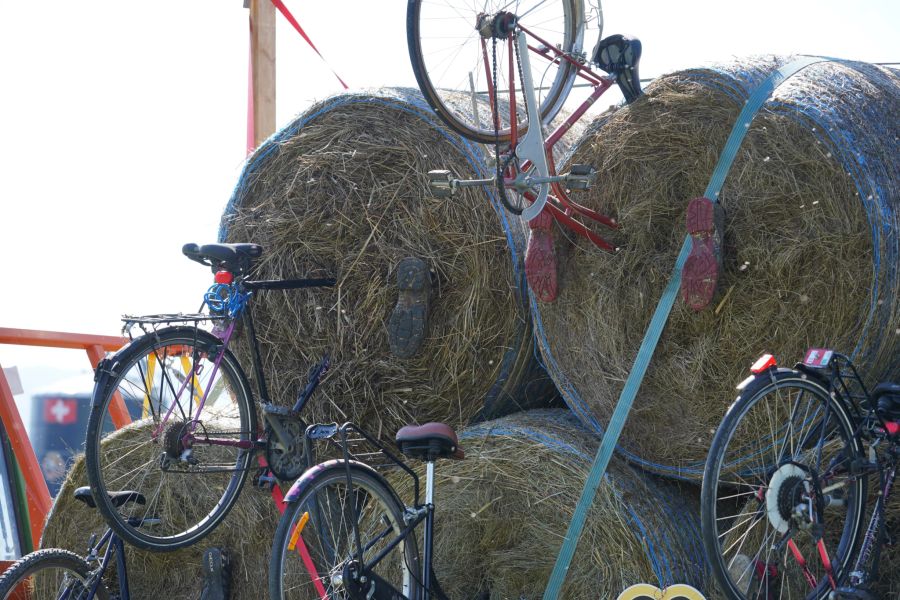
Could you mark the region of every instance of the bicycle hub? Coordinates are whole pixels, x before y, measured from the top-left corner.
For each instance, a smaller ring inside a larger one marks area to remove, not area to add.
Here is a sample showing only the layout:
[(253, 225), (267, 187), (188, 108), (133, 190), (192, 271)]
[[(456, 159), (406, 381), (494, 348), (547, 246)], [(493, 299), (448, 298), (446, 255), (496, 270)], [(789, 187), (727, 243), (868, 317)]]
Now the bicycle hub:
[(479, 14), (476, 21), (476, 29), (483, 39), (488, 39), (492, 38), (503, 39), (507, 39), (514, 30), (517, 23), (517, 17), (511, 12), (500, 12), (495, 15), (490, 15), (483, 13)]

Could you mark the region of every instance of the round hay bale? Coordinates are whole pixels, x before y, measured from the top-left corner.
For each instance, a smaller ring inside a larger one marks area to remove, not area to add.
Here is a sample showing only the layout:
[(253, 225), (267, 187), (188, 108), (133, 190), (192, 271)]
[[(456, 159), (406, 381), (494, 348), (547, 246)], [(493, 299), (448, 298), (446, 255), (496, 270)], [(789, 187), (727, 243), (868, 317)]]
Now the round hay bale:
[[(467, 457), (461, 461), (443, 460), (436, 465), (435, 502), (435, 572), (444, 591), (452, 598), (541, 599), (598, 446), (597, 439), (566, 410), (539, 410), (520, 413), (467, 428), (458, 437)], [(653, 479), (614, 457), (594, 501), (563, 591), (563, 598), (614, 598), (628, 586), (642, 581), (656, 584), (689, 583), (704, 590), (707, 571), (699, 531), (698, 491), (689, 485)], [(412, 485), (410, 477), (394, 472), (390, 480), (405, 501), (411, 501)]]
[[(869, 382), (900, 372), (900, 305), (898, 269), (900, 262), (900, 153), (896, 142), (900, 137), (900, 78), (886, 69), (862, 63), (834, 62), (809, 66), (783, 84), (753, 120), (718, 198), (726, 210), (724, 274), (720, 294), (710, 307), (698, 314), (676, 300), (620, 440), (619, 453), (644, 467), (675, 477), (699, 479), (713, 434), (749, 366), (761, 353), (772, 352), (784, 364), (793, 364), (809, 346), (831, 347), (852, 355)], [(554, 304), (531, 303), (536, 331), (544, 361), (565, 400), (586, 426), (601, 435), (614, 409), (686, 236), (684, 211), (689, 200), (703, 194), (727, 138), (746, 99), (783, 59), (755, 59), (716, 68), (682, 71), (655, 80), (641, 99), (597, 120), (574, 149), (569, 162), (591, 164), (599, 170), (598, 185), (578, 198), (589, 207), (617, 216), (622, 229), (611, 236), (622, 250), (613, 256), (559, 232), (560, 296)]]
[[(166, 553), (146, 552), (128, 545), (125, 552), (131, 596), (135, 600), (158, 598), (163, 582), (167, 600), (194, 600), (200, 596), (202, 581), (201, 564), (204, 550), (215, 545), (228, 551), (232, 563), (231, 597), (237, 599), (254, 599), (260, 597), (260, 590), (266, 590), (269, 556), (279, 513), (269, 493), (255, 490), (248, 481), (235, 505), (224, 521), (207, 537), (197, 545)], [(76, 457), (47, 517), (41, 541), (41, 548), (65, 548), (81, 555), (85, 552), (90, 534), (101, 535), (108, 527), (98, 511), (73, 498), (74, 489), (88, 484), (83, 454)], [(101, 448), (119, 454), (119, 445), (132, 431), (128, 428), (106, 437)], [(108, 571), (107, 587), (113, 594), (118, 592), (114, 563)], [(177, 518), (178, 506), (169, 514), (158, 515), (162, 520)], [(193, 494), (203, 493), (202, 487), (193, 486)], [(189, 506), (189, 497), (182, 506)]]
[[(453, 134), (440, 125), (418, 93), (406, 90), (383, 90), (372, 93), (338, 95), (315, 105), (266, 142), (251, 156), (223, 215), (220, 240), (260, 243), (265, 249), (256, 275), (259, 279), (336, 276), (337, 288), (264, 293), (253, 306), (256, 329), (262, 343), (262, 360), (274, 403), (293, 405), (309, 366), (330, 350), (333, 367), (308, 408), (307, 421), (357, 421), (379, 435), (390, 435), (405, 423), (435, 419), (460, 426), (478, 417), (491, 417), (536, 403), (543, 406), (556, 392), (534, 356), (532, 335), (523, 292), (522, 237), (487, 188), (468, 188), (450, 199), (434, 199), (428, 192), (427, 171), (442, 167), (464, 177), (489, 173), (483, 149)], [(433, 282), (427, 335), (418, 354), (405, 360), (390, 353), (385, 325), (397, 301), (396, 264), (406, 256), (422, 257), (430, 267)], [(238, 355), (249, 364), (249, 346), (238, 344)]]

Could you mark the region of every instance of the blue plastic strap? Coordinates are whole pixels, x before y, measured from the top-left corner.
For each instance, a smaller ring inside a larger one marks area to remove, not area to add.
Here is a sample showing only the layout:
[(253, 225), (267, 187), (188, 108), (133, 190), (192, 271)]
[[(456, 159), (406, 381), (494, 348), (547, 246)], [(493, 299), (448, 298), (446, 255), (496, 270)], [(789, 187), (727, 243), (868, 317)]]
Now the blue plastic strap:
[[(589, 473), (581, 496), (575, 510), (544, 594), (544, 600), (554, 600), (559, 597), (568, 570), (582, 532), (586, 517), (615, 448), (634, 400), (677, 295), (681, 282), (682, 269), (690, 252), (691, 238), (687, 236), (679, 254), (669, 282), (663, 293), (638, 352), (634, 365), (624, 386)], [(717, 202), (720, 189), (752, 120), (759, 109), (781, 83), (810, 64), (830, 60), (822, 57), (802, 57), (774, 71), (752, 94), (741, 111), (722, 152), (705, 193), (706, 198)]]

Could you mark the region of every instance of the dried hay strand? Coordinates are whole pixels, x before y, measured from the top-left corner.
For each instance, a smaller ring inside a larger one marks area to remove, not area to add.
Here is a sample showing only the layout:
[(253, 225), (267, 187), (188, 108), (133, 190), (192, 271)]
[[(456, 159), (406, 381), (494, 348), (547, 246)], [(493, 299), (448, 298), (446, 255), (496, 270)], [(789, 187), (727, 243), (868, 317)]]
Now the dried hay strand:
[[(329, 350), (333, 366), (310, 405), (307, 421), (358, 421), (383, 438), (408, 422), (439, 420), (460, 426), (479, 416), (490, 417), (535, 403), (542, 404), (556, 392), (534, 357), (532, 336), (521, 289), (521, 234), (509, 226), (508, 217), (486, 189), (469, 189), (449, 199), (434, 199), (427, 190), (427, 171), (444, 167), (465, 178), (488, 172), (482, 148), (463, 140), (440, 125), (416, 91), (382, 90), (373, 93), (337, 95), (312, 107), (258, 149), (247, 163), (222, 220), (221, 241), (254, 241), (265, 248), (256, 275), (260, 279), (335, 276), (339, 284), (333, 289), (269, 292), (258, 297), (253, 307), (269, 389), (275, 404), (292, 405), (305, 383), (306, 370)], [(396, 264), (407, 255), (426, 260), (433, 278), (429, 327), (418, 355), (408, 359), (396, 358), (389, 350), (385, 325), (398, 298)], [(248, 345), (240, 343), (235, 349), (242, 362), (249, 359)]]
[[(168, 600), (194, 600), (199, 597), (202, 584), (201, 562), (204, 550), (213, 546), (225, 547), (231, 560), (231, 597), (237, 599), (256, 599), (266, 589), (268, 565), (272, 541), (279, 516), (277, 508), (268, 493), (254, 490), (248, 482), (228, 516), (210, 535), (194, 546), (166, 553), (146, 552), (128, 545), (125, 552), (131, 596), (134, 600), (158, 598), (163, 583)], [(74, 490), (88, 484), (83, 454), (75, 459), (48, 515), (41, 541), (41, 548), (65, 548), (81, 555), (85, 552), (90, 533), (100, 535), (108, 528), (98, 510), (90, 508), (73, 497)], [(107, 436), (101, 446), (104, 451), (117, 452), (116, 448), (135, 433), (135, 427), (129, 427)], [(179, 518), (180, 511), (191, 505), (187, 500), (157, 515), (163, 520)], [(107, 589), (117, 594), (118, 586), (114, 563), (108, 571)]]
[[(782, 85), (753, 120), (718, 198), (726, 210), (724, 273), (720, 293), (709, 308), (697, 314), (676, 300), (621, 437), (619, 452), (641, 466), (675, 477), (699, 479), (713, 434), (750, 364), (766, 351), (790, 366), (808, 346), (831, 347), (852, 355), (870, 382), (900, 372), (900, 299), (898, 295), (900, 163), (897, 141), (900, 137), (900, 78), (884, 69), (861, 63), (825, 63), (809, 66)], [(570, 162), (591, 164), (599, 170), (596, 186), (578, 199), (589, 207), (617, 217), (622, 226), (614, 241), (623, 248), (617, 256), (599, 252), (583, 240), (571, 240), (559, 229), (560, 297), (554, 304), (531, 303), (537, 338), (548, 369), (566, 401), (584, 424), (600, 435), (609, 420), (685, 238), (684, 211), (689, 200), (703, 194), (720, 153), (746, 98), (783, 59), (755, 59), (711, 69), (687, 70), (656, 79), (641, 99), (596, 121), (572, 152)]]
[[(566, 410), (527, 411), (470, 427), (460, 433), (460, 443), (467, 455), (463, 461), (440, 460), (435, 469), (435, 571), (443, 590), (452, 598), (541, 598), (597, 449), (597, 439)], [(614, 458), (593, 504), (563, 591), (563, 598), (614, 598), (629, 585), (645, 581), (663, 586), (678, 582), (705, 588), (706, 566), (700, 538), (698, 492), (692, 486), (654, 479)], [(409, 501), (413, 491), (410, 477), (395, 472), (390, 479), (402, 499)]]

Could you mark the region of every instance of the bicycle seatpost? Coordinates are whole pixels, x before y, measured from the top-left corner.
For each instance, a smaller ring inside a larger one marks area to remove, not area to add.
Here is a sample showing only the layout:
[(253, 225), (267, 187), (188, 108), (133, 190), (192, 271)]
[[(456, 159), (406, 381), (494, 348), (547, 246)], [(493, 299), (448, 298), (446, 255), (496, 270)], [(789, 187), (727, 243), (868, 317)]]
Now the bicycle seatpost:
[(433, 498), (434, 488), (434, 460), (428, 460), (426, 463), (426, 476), (425, 505), (427, 510), (425, 522), (424, 542), (423, 578), (423, 587), (430, 596), (431, 589), (431, 566), (432, 560), (433, 538), (434, 508)]

